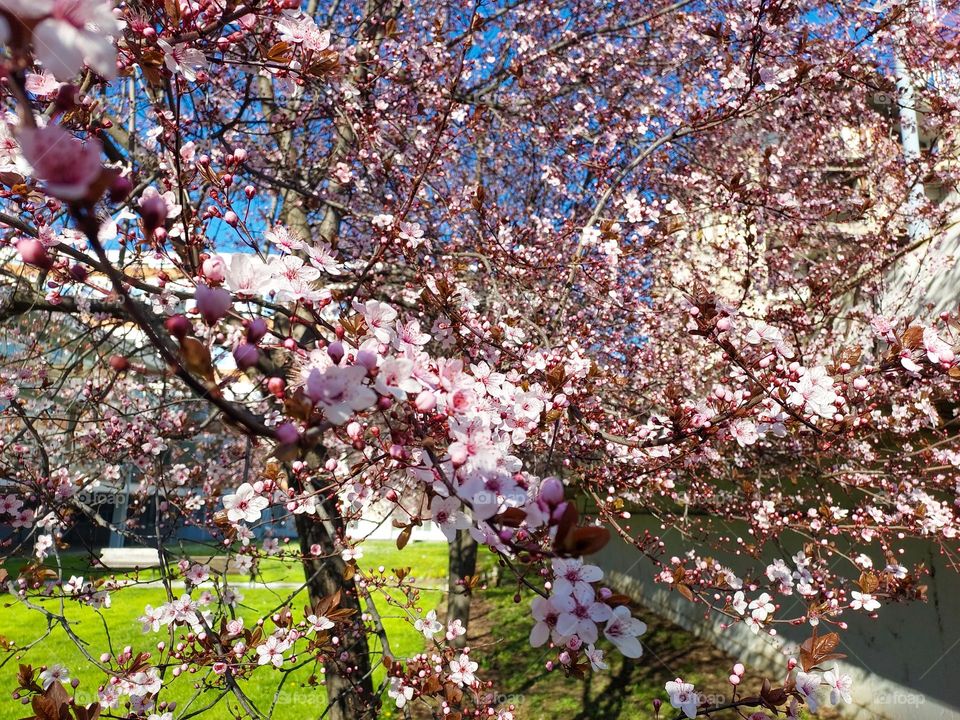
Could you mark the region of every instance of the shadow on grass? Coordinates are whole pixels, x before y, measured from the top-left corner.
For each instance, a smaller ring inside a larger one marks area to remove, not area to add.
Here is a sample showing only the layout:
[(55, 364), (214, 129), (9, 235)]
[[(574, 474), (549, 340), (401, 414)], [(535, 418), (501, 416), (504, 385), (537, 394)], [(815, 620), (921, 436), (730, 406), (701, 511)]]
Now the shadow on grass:
[[(532, 620), (527, 602), (514, 604), (512, 589), (492, 588), (476, 595), (470, 628), (470, 646), (482, 650), (488, 660), (488, 674), (504, 703), (517, 705), (518, 717), (530, 720), (563, 718), (573, 720), (654, 719), (653, 698), (666, 699), (664, 683), (679, 677), (694, 683), (700, 691), (720, 696), (729, 691), (728, 676), (735, 661), (717, 648), (663, 619), (643, 611), (637, 613), (649, 626), (643, 638), (644, 656), (635, 660), (626, 659), (611, 649), (606, 658), (610, 669), (589, 674), (583, 679), (565, 676), (561, 670), (547, 671), (545, 664), (556, 657), (556, 652), (545, 648), (534, 650), (529, 645), (528, 636)], [(667, 704), (660, 717), (672, 718), (674, 713)], [(725, 714), (717, 713), (711, 717), (724, 718)], [(610, 644), (603, 641), (605, 651)]]

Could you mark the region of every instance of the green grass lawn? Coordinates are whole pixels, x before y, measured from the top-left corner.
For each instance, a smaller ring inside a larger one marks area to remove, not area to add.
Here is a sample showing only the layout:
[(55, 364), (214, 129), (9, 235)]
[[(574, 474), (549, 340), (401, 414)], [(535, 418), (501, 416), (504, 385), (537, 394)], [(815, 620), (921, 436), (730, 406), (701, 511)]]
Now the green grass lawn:
[[(357, 561), (362, 570), (373, 571), (382, 565), (389, 572), (392, 568), (411, 567), (418, 579), (435, 583), (445, 580), (447, 573), (447, 545), (441, 542), (411, 542), (402, 550), (398, 550), (393, 540), (368, 540), (362, 546), (364, 555)], [(59, 562), (64, 580), (75, 574), (87, 578), (110, 576), (154, 580), (161, 578), (159, 569), (147, 569), (136, 571), (111, 569), (92, 565), (90, 555), (79, 552), (65, 552), (60, 555)], [(295, 557), (276, 556), (260, 559), (253, 580), (261, 582), (302, 582), (304, 577), (301, 562)], [(223, 554), (215, 546), (191, 543), (168, 549), (175, 560), (185, 556), (196, 562), (208, 562)], [(11, 558), (4, 566), (14, 577), (27, 560)], [(484, 552), (477, 568), (488, 571), (492, 564), (492, 556)], [(250, 581), (250, 576), (231, 573), (227, 576), (229, 581)], [(56, 560), (49, 558), (46, 565), (56, 568)], [(290, 545), (289, 553), (299, 552), (299, 548)], [(174, 566), (174, 576), (178, 574)]]
[[(97, 687), (105, 681), (105, 675), (89, 662), (59, 623), (48, 629), (45, 616), (5, 596), (0, 596), (0, 635), (17, 644), (18, 652), (0, 657), (8, 661), (0, 670), (0, 717), (15, 717), (21, 714), (11, 695), (16, 686), (16, 666), (24, 662), (36, 667), (58, 663), (65, 665), (81, 683), (79, 692), (88, 703), (94, 701)], [(170, 639), (166, 632), (143, 634), (138, 619), (147, 603), (156, 607), (167, 600), (162, 586), (130, 587), (114, 594), (112, 606), (99, 612), (75, 602), (65, 603), (63, 614), (96, 658), (105, 648), (115, 654), (128, 645), (136, 651), (155, 651), (156, 642)], [(417, 605), (425, 612), (440, 607), (443, 601), (442, 585), (446, 576), (447, 544), (415, 541), (400, 551), (392, 541), (367, 541), (358, 564), (364, 569), (415, 567), (418, 586), (426, 586)], [(278, 699), (276, 717), (317, 714), (317, 709), (324, 706), (323, 689), (305, 685), (306, 680), (320, 669), (310, 664), (290, 674)], [(424, 650), (424, 638), (403, 616), (403, 612), (379, 597), (376, 602), (395, 657), (407, 657)], [(238, 613), (249, 627), (257, 618), (288, 600), (297, 590), (286, 587), (270, 588), (265, 586), (241, 589), (244, 599)], [(269, 709), (283, 674), (262, 669), (240, 684), (245, 693), (260, 709)], [(263, 582), (302, 583), (302, 567), (297, 559), (269, 558), (263, 561), (254, 580)], [(170, 679), (160, 699), (176, 700), (182, 710), (204, 681), (202, 676), (189, 674)], [(90, 568), (89, 557), (67, 553), (60, 558), (64, 578), (77, 574), (89, 578), (105, 575), (102, 569)], [(204, 719), (223, 720), (234, 717), (237, 702), (230, 698), (202, 715)], [(291, 604), (295, 612), (308, 602), (305, 591), (298, 591)], [(36, 602), (59, 614), (60, 600), (48, 599)], [(209, 548), (192, 547), (188, 550), (193, 558), (209, 557)], [(199, 708), (217, 695), (211, 692), (198, 697), (191, 709)], [(137, 572), (139, 581), (159, 578), (159, 570)], [(13, 573), (23, 562), (7, 561), (6, 567)], [(480, 565), (489, 569), (493, 561), (487, 553)], [(379, 654), (378, 640), (371, 635), (372, 649)], [(381, 668), (374, 674), (377, 683), (384, 677)], [(230, 575), (228, 579), (247, 581), (251, 578)], [(111, 628), (109, 638), (104, 626)]]
[[(664, 702), (659, 718), (668, 720), (678, 714), (670, 708), (664, 688), (665, 683), (678, 677), (694, 684), (698, 691), (715, 696), (729, 693), (728, 677), (735, 660), (713, 646), (665, 620), (640, 609), (635, 613), (648, 624), (648, 632), (641, 638), (645, 651), (641, 658), (631, 660), (605, 646), (609, 669), (588, 674), (583, 680), (567, 676), (560, 670), (546, 671), (545, 662), (555, 658), (555, 651), (531, 648), (528, 641), (531, 624), (528, 597), (518, 604), (514, 602), (515, 587), (492, 587), (477, 596), (468, 637), (471, 645), (483, 654), (485, 677), (492, 680), (504, 703), (515, 703), (517, 720), (652, 720), (656, 716), (651, 703), (655, 697)], [(734, 710), (710, 714), (716, 720), (740, 720)], [(749, 669), (743, 687), (759, 688), (760, 679), (751, 675)]]
[[(532, 649), (527, 641), (531, 625), (528, 593), (519, 604), (513, 601), (516, 584), (491, 585), (475, 590), (469, 641), (481, 663), (480, 677), (492, 681), (504, 704), (515, 703), (517, 720), (648, 720), (654, 717), (651, 700), (665, 700), (664, 683), (680, 676), (707, 694), (728, 692), (726, 679), (734, 660), (700, 639), (641, 609), (637, 614), (648, 624), (642, 659), (629, 660), (612, 651), (606, 656), (611, 668), (579, 680), (545, 668), (546, 661), (556, 656), (550, 651)], [(104, 618), (109, 623), (114, 653), (129, 645), (136, 650), (153, 650), (157, 641), (169, 638), (164, 632), (144, 635), (137, 619), (147, 602), (155, 606), (166, 600), (161, 586), (127, 588), (115, 595), (112, 607), (99, 613), (76, 603), (67, 604), (66, 616), (96, 657), (107, 645)], [(0, 656), (8, 661), (0, 670), (0, 718), (17, 718), (27, 713), (11, 698), (18, 661), (38, 665), (62, 663), (80, 680), (84, 698), (90, 702), (106, 676), (89, 664), (61, 627), (55, 626), (44, 640), (31, 648)], [(417, 605), (424, 611), (442, 607), (447, 547), (442, 543), (412, 543), (399, 552), (392, 542), (366, 542), (359, 564), (367, 570), (412, 566), (420, 573), (418, 585), (427, 587)], [(273, 716), (279, 720), (318, 718), (325, 706), (324, 689), (304, 684), (318, 668), (307, 666), (289, 675)], [(23, 648), (44, 635), (47, 629), (44, 616), (0, 595), (0, 634)], [(377, 603), (395, 655), (402, 659), (424, 650), (424, 639), (402, 616), (402, 611), (380, 599)], [(217, 696), (212, 691), (201, 695), (188, 709), (186, 705), (204, 683), (203, 675), (186, 675), (170, 679), (160, 698), (179, 702), (175, 718), (200, 709)], [(248, 623), (283, 602), (295, 589), (261, 587), (243, 588), (244, 601), (239, 613)], [(282, 673), (261, 669), (240, 685), (259, 709), (269, 709)], [(268, 558), (261, 568), (261, 578), (288, 583), (302, 580), (299, 563)], [(245, 715), (230, 696), (199, 716), (203, 720), (224, 720)], [(80, 557), (64, 557), (74, 574), (91, 575)], [(483, 551), (480, 563), (481, 574), (491, 577), (492, 557)], [(382, 718), (404, 717), (387, 697)], [(292, 603), (295, 613), (307, 600), (303, 592)], [(371, 634), (371, 649), (379, 654), (378, 640)], [(712, 715), (718, 720), (737, 717), (731, 713)], [(759, 685), (748, 674), (744, 687)], [(190, 548), (190, 555), (201, 557), (200, 548)], [(378, 670), (374, 678), (380, 682), (384, 671)], [(427, 717), (418, 709), (413, 717)], [(59, 611), (58, 601), (51, 609)]]

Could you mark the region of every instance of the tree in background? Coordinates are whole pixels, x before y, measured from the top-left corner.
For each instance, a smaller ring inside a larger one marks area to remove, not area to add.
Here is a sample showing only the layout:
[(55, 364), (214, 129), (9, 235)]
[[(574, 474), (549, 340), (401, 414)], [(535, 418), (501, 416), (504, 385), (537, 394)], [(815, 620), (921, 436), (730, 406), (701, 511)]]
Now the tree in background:
[[(326, 689), (318, 717), (373, 718), (385, 701), (453, 716), (511, 716), (483, 679), (483, 654), (463, 647), (464, 596), (473, 585), (468, 537), (496, 554), (531, 611), (531, 645), (552, 647), (549, 669), (576, 674), (603, 670), (605, 652), (639, 657), (644, 625), (586, 557), (615, 534), (659, 567), (659, 580), (710, 610), (712, 619), (770, 633), (780, 622), (812, 625), (799, 665), (751, 696), (733, 683), (732, 705), (781, 709), (850, 699), (849, 679), (830, 667), (844, 615), (922, 596), (922, 570), (899, 563), (905, 539), (923, 536), (951, 555), (956, 550), (956, 312), (924, 313), (923, 282), (940, 273), (955, 214), (955, 3), (809, 4), (773, 0), (654, 3), (529, 2), (144, 2), (113, 7), (100, 0), (0, 1), (6, 116), (0, 148), (4, 232), (3, 519), (13, 527), (2, 552), (36, 559), (6, 585), (12, 596), (73, 632), (44, 597), (105, 607), (123, 596), (123, 582), (76, 583), (56, 572), (58, 552), (81, 520), (154, 544), (163, 557), (167, 603), (144, 610), (143, 627), (170, 640), (118, 653), (77, 643), (105, 673), (98, 700), (103, 715), (165, 717), (164, 682), (176, 671), (210, 669), (209, 702), (233, 702), (251, 717), (271, 716), (242, 691), (252, 673), (277, 673), (278, 693), (293, 664), (313, 663)], [(414, 572), (366, 573), (354, 562), (363, 545), (347, 528), (374, 503), (393, 506), (402, 546), (427, 519), (456, 541), (449, 624), (418, 614)], [(236, 594), (224, 583), (177, 598), (171, 579), (196, 587), (212, 572), (175, 549), (179, 527), (205, 526), (240, 568), (278, 551), (302, 561), (310, 599), (303, 612), (291, 601), (254, 628), (236, 624)], [(38, 717), (89, 716), (63, 688), (51, 662), (44, 672), (21, 668), (21, 692)], [(660, 539), (630, 525), (639, 511), (705, 546), (754, 558), (753, 569), (738, 572), (696, 552), (665, 558)], [(373, 599), (396, 606), (429, 640), (424, 655), (394, 659)], [(86, 498), (99, 488), (110, 496), (118, 478), (136, 483), (136, 504), (122, 528)], [(691, 717), (711, 711), (680, 678), (665, 688), (673, 707)], [(253, 531), (292, 516), (300, 550), (282, 549)], [(924, 152), (905, 156), (898, 138), (912, 112)], [(919, 256), (908, 282), (892, 282), (891, 267)], [(747, 541), (726, 531), (731, 520), (744, 524)]]

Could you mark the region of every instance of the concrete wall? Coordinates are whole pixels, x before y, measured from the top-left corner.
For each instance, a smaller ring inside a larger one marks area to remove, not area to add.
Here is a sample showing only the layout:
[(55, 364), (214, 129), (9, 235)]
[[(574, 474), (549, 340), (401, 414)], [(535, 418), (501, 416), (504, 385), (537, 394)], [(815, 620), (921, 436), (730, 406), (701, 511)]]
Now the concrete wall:
[[(848, 658), (838, 663), (854, 680), (853, 705), (839, 708), (846, 716), (860, 720), (883, 718), (890, 720), (943, 720), (960, 718), (960, 575), (947, 567), (943, 559), (926, 544), (915, 543), (904, 565), (922, 559), (932, 566), (927, 603), (885, 605), (879, 610), (880, 618), (872, 621), (863, 613), (847, 612), (843, 619), (849, 622), (849, 629), (841, 633), (841, 650)], [(665, 585), (653, 582), (653, 564), (616, 538), (606, 548), (589, 559), (604, 568), (609, 584), (661, 615), (714, 644), (746, 664), (775, 678), (783, 676), (786, 657), (797, 657), (796, 646), (809, 635), (809, 627), (777, 626), (778, 636), (754, 635), (742, 623), (722, 631), (720, 616), (704, 617), (704, 606), (691, 603)], [(662, 535), (668, 547), (667, 557), (689, 547), (675, 532)], [(710, 555), (737, 571), (744, 566), (743, 560), (712, 551)], [(634, 516), (634, 530), (645, 528), (659, 535), (657, 523)], [(791, 553), (797, 550), (785, 537), (780, 540)], [(698, 688), (707, 693), (721, 688)]]

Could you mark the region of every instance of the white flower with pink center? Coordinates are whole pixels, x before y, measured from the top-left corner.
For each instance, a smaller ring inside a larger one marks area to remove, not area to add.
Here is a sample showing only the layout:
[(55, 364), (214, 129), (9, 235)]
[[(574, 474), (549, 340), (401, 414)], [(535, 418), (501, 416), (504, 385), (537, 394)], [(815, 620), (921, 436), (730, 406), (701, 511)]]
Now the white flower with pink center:
[(228, 520), (233, 523), (242, 522), (255, 522), (260, 519), (262, 511), (269, 505), (268, 499), (258, 494), (250, 483), (243, 483), (234, 494), (224, 496), (223, 501)]

